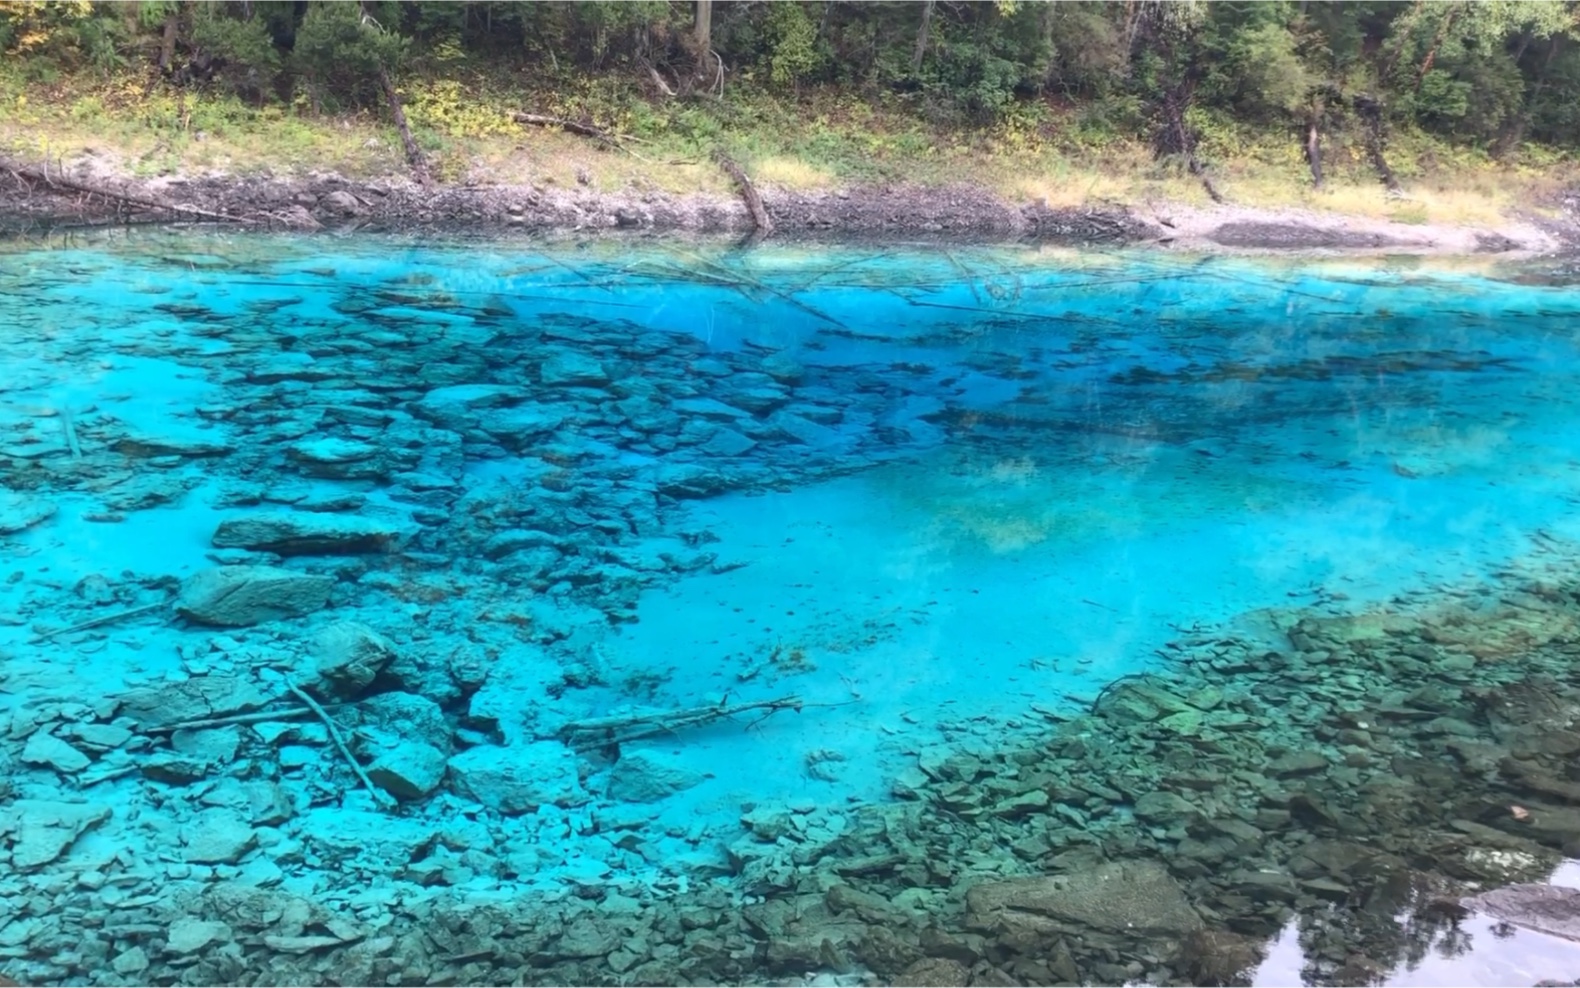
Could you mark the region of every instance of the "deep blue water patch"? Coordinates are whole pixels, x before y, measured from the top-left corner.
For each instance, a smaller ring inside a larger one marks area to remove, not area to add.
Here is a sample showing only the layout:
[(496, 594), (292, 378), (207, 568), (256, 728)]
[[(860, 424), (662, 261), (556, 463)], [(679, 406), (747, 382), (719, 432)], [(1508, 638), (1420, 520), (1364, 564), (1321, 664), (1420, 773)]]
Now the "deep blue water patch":
[[(1057, 842), (1033, 853), (996, 831), (954, 874), (917, 880), (901, 862), (840, 866), (872, 811), (923, 804), (975, 821), (1052, 820), (1092, 837), (1110, 867), (1143, 857), (1118, 826), (1162, 849), (1176, 882), (1207, 881), (1181, 848), (1208, 838), (1112, 780), (1003, 807), (986, 770), (957, 768), (1068, 727), (1137, 683), (1195, 683), (1187, 656), (1227, 635), (1351, 643), (1417, 633), (1404, 625), (1349, 636), (1300, 621), (1393, 621), (1492, 593), (1578, 538), (1580, 295), (1479, 267), (1380, 261), (1285, 262), (1100, 251), (723, 248), (713, 245), (572, 244), (148, 233), (27, 247), (0, 253), (0, 540), (11, 566), (0, 597), (16, 799), (68, 819), (26, 868), (45, 874), (161, 874), (195, 888), (255, 887), (332, 900), (348, 888), (489, 902), (596, 887), (757, 907), (798, 886), (766, 864), (764, 845), (824, 842), (786, 865), (954, 894), (986, 876), (1080, 873)], [(735, 968), (668, 969), (628, 944), (540, 957), (543, 978), (894, 976), (862, 950), (773, 956), (776, 933), (757, 924), (767, 946)], [(1177, 953), (1139, 960), (1104, 942), (1060, 948), (1087, 980), (1207, 978)], [(1068, 975), (1061, 958), (1031, 962), (974, 948), (928, 956), (977, 978), (982, 964), (1031, 984)], [(1305, 883), (1273, 897), (1284, 912), (1332, 893), (1286, 860), (1301, 840), (1331, 836), (1298, 814), (1278, 864)], [(1153, 713), (1193, 740), (1220, 707), (1197, 694)], [(1242, 732), (1298, 716), (1266, 706), (1203, 744), (1215, 758)], [(9, 952), (31, 978), (75, 977), (49, 950)], [(1189, 796), (1207, 783), (1157, 783), (1177, 765), (1159, 741), (1147, 786)], [(1489, 663), (1489, 649), (1438, 635), (1419, 647)], [(1261, 668), (1212, 654), (1224, 690)], [(1360, 742), (1320, 730), (1335, 766)], [(1292, 648), (1342, 667), (1331, 645)], [(1354, 973), (1312, 962), (1319, 983)], [(1258, 741), (1257, 766), (1289, 753)], [(1235, 818), (1269, 831), (1253, 806)], [(1190, 922), (1156, 936), (1197, 936)]]

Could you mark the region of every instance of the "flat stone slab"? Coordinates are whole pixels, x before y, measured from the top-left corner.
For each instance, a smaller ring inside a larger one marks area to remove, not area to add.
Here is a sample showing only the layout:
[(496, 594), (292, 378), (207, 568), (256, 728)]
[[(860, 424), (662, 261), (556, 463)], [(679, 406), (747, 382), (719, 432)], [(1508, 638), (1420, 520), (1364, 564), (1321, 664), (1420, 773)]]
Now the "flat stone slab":
[(356, 516), (343, 516), (313, 512), (266, 512), (229, 519), (219, 524), (211, 543), (220, 548), (239, 548), (276, 553), (280, 555), (360, 554), (387, 551), (397, 546), (403, 533), (401, 526), (387, 521)]
[(228, 566), (198, 572), (185, 583), (175, 605), (177, 613), (197, 623), (230, 627), (245, 627), (271, 620), (303, 616), (325, 607), (334, 584), (332, 577), (266, 566)]

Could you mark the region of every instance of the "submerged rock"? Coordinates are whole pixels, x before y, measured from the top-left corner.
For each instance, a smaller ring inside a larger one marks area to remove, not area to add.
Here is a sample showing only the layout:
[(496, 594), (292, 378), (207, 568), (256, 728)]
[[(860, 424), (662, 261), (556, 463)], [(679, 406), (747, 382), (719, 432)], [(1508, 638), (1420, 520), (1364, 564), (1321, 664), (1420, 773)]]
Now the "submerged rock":
[(57, 513), (57, 508), (53, 503), (40, 499), (0, 492), (0, 535), (14, 534), (30, 528), (51, 518)]
[(1007, 924), (1016, 925), (1043, 920), (1074, 924), (1105, 932), (1147, 936), (1180, 936), (1202, 928), (1202, 917), (1189, 905), (1180, 886), (1163, 865), (1153, 861), (1110, 862), (1074, 874), (985, 883), (972, 888), (967, 895), (968, 925), (982, 930), (1000, 930)]
[(25, 799), (14, 802), (0, 813), (0, 835), (9, 835), (12, 846), (10, 862), (13, 869), (25, 872), (35, 870), (60, 858), (82, 833), (110, 818), (111, 808), (100, 805)]
[(438, 789), (444, 778), (447, 766), (445, 752), (419, 741), (408, 741), (381, 754), (368, 769), (368, 776), (374, 783), (400, 799), (413, 800), (424, 798)]
[(546, 804), (573, 807), (585, 804), (590, 798), (580, 787), (574, 753), (558, 742), (534, 742), (507, 747), (481, 746), (470, 749), (451, 758), (448, 763), (450, 780), (456, 791), (504, 814), (529, 813)]
[(683, 765), (673, 756), (650, 750), (624, 751), (609, 775), (608, 798), (631, 802), (653, 802), (700, 784), (706, 777), (703, 773)]
[(334, 582), (331, 577), (266, 566), (228, 566), (201, 571), (185, 582), (175, 605), (178, 614), (198, 623), (230, 627), (244, 627), (272, 620), (303, 616), (325, 607)]
[(590, 356), (575, 352), (561, 352), (549, 357), (540, 367), (540, 379), (545, 386), (601, 385), (609, 381), (608, 373), (599, 361)]
[(135, 689), (120, 697), (121, 711), (144, 728), (224, 716), (259, 708), (269, 700), (248, 680), (234, 676), (209, 675), (178, 682)]
[(311, 512), (269, 512), (228, 519), (220, 524), (211, 542), (217, 547), (273, 552), (284, 556), (318, 554), (357, 554), (387, 551), (396, 547), (403, 533), (401, 526), (385, 521), (363, 517), (331, 515)]
[(45, 766), (63, 774), (77, 773), (92, 763), (90, 758), (66, 741), (40, 730), (30, 737), (23, 751), (22, 760), (29, 764)]
[(316, 660), (316, 674), (331, 690), (345, 696), (355, 696), (367, 688), (381, 670), (396, 654), (393, 644), (367, 626), (357, 622), (341, 621), (321, 629), (313, 638), (312, 647)]
[(375, 479), (383, 477), (388, 471), (379, 447), (368, 443), (330, 437), (302, 441), (287, 448), (287, 456), (301, 467), (303, 473), (313, 476), (341, 479)]
[(222, 456), (233, 451), (234, 445), (220, 437), (197, 436), (183, 437), (155, 435), (133, 431), (114, 444), (115, 450), (129, 456), (144, 457), (154, 457), (174, 455), (192, 457)]

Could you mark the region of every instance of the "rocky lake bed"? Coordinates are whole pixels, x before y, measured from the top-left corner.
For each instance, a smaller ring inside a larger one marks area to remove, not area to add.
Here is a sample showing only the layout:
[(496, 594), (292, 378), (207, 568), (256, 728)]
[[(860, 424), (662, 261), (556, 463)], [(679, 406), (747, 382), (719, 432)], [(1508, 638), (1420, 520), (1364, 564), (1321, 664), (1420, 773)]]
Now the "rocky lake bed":
[[(1473, 957), (1502, 937), (1541, 938), (1550, 952), (1486, 977), (1580, 978), (1580, 903), (1552, 875), (1580, 852), (1580, 520), (1574, 519), (1574, 300), (1550, 280), (1397, 265), (1290, 266), (1137, 253), (727, 249), (143, 230), (7, 244), (0, 273), (0, 711), (0, 973), (22, 984), (1116, 984), (1387, 983), (1434, 957)], [(1269, 968), (1292, 937), (1296, 966)]]

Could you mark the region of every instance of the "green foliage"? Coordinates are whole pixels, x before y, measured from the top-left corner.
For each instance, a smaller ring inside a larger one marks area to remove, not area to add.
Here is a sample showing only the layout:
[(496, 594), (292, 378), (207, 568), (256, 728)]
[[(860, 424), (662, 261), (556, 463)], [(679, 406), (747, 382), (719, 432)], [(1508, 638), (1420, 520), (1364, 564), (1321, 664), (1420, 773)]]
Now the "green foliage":
[(1298, 155), (1297, 136), (1313, 118), (1329, 132), (1357, 126), (1357, 107), (1381, 106), (1391, 132), (1416, 130), (1466, 147), (1506, 149), (1522, 136), (1573, 148), (1580, 141), (1580, 0), (1071, 0), (974, 0), (946, 3), (815, 0), (714, 4), (710, 45), (724, 65), (724, 99), (697, 82), (692, 0), (541, 0), (537, 2), (418, 0), (144, 0), (122, 4), (93, 0), (0, 0), (0, 48), (33, 80), (86, 71), (105, 77), (144, 70), (164, 52), (166, 25), (175, 27), (168, 87), (239, 100), (283, 114), (382, 108), (381, 72), (403, 88), (420, 141), (465, 141), (500, 135), (514, 126), (478, 98), (483, 79), (531, 90), (530, 108), (683, 144), (697, 152), (771, 119), (791, 132), (800, 122), (773, 109), (790, 93), (798, 101), (838, 99), (825, 131), (783, 135), (779, 144), (816, 143), (854, 128), (862, 107), (881, 106), (916, 123), (862, 137), (878, 161), (839, 161), (836, 168), (882, 169), (882, 158), (914, 146), (924, 156), (945, 130), (948, 147), (1081, 148), (1150, 138), (1166, 97), (1190, 103), (1198, 140), (1206, 147), (1232, 147), (1223, 120), (1285, 135)]
[[(404, 60), (409, 46), (408, 39), (386, 28), (371, 14), (364, 14), (358, 3), (317, 1), (311, 4), (295, 35), (292, 57), (293, 66), (321, 100), (343, 99), (349, 105), (365, 105), (376, 102), (381, 97), (375, 80), (380, 71), (392, 71)], [(397, 6), (393, 4), (380, 4), (386, 8)]]
[(777, 85), (792, 85), (818, 68), (821, 61), (821, 54), (816, 45), (817, 29), (801, 3), (783, 2), (772, 5), (767, 16), (767, 33), (771, 39), (772, 49), (769, 59), (769, 78)]

